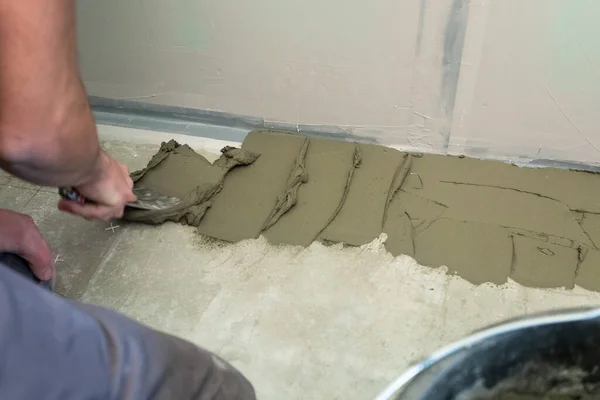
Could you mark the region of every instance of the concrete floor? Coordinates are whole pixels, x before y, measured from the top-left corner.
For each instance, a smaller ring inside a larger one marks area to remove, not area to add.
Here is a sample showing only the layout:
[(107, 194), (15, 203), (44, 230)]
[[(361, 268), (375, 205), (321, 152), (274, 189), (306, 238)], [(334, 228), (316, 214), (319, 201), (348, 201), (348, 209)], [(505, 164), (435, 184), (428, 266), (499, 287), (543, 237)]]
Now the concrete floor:
[[(34, 218), (58, 257), (57, 292), (62, 295), (118, 310), (147, 325), (185, 338), (221, 355), (248, 376), (262, 399), (371, 399), (410, 364), (437, 348), (485, 325), (511, 317), (542, 310), (600, 303), (600, 294), (582, 290), (541, 290), (522, 287), (512, 281), (500, 287), (490, 285), (474, 286), (458, 277), (446, 275), (444, 268), (434, 269), (418, 265), (413, 259), (403, 256), (393, 258), (382, 246), (382, 238), (360, 248), (326, 247), (316, 242), (308, 248), (273, 246), (260, 239), (231, 244), (220, 243), (197, 234), (194, 229), (170, 223), (157, 227), (113, 221), (114, 234), (109, 223), (91, 223), (60, 212), (56, 209), (57, 191), (27, 184), (5, 175), (0, 175), (0, 206), (28, 213)], [(162, 141), (173, 137), (214, 159), (225, 142), (106, 126), (100, 126), (101, 137), (107, 150), (134, 170), (143, 167)]]

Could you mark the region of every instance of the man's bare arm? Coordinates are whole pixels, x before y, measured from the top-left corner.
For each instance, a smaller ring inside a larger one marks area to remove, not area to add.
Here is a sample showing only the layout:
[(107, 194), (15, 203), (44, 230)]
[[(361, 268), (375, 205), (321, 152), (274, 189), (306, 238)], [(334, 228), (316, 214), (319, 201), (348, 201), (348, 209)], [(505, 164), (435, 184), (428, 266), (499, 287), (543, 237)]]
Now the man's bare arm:
[(76, 43), (75, 0), (0, 0), (0, 166), (19, 177), (40, 184), (52, 186), (80, 186), (93, 179), (94, 175), (101, 174), (107, 157), (99, 148), (95, 123), (78, 70)]

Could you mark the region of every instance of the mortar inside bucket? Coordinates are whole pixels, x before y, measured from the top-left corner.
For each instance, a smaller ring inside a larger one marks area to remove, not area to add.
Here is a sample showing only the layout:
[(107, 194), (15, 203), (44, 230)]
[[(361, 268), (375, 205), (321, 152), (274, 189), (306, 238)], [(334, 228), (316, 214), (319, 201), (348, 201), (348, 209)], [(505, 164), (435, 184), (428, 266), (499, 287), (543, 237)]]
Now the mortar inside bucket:
[(499, 400), (542, 399), (562, 400), (573, 399), (600, 399), (600, 308), (586, 308), (546, 313), (513, 320), (487, 328), (440, 350), (421, 363), (413, 366), (378, 396), (377, 400), (473, 400), (495, 399)]

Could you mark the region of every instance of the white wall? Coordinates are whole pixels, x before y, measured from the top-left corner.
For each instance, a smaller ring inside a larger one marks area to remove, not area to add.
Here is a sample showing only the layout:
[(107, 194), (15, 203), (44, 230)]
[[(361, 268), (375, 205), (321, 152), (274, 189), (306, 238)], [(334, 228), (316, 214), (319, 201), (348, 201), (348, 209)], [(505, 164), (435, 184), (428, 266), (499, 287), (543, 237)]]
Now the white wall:
[(600, 162), (600, 25), (595, 22), (600, 10), (598, 0), (174, 0), (78, 0), (79, 32), (81, 65), (88, 90), (92, 95), (212, 110), (262, 117), (269, 121), (351, 128), (355, 134), (375, 138), (383, 144), (431, 151), (490, 156), (545, 158), (595, 163)]

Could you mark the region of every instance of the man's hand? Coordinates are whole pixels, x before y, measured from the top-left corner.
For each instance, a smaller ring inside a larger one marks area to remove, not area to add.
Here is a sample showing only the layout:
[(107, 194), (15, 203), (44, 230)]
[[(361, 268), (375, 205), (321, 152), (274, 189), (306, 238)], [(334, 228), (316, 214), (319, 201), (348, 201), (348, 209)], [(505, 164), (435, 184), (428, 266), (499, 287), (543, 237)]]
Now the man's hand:
[(133, 183), (129, 175), (128, 168), (115, 160), (102, 151), (99, 158), (99, 162), (95, 172), (87, 182), (75, 188), (82, 195), (93, 202), (88, 204), (79, 204), (75, 202), (63, 199), (58, 204), (59, 209), (73, 214), (81, 216), (89, 220), (97, 219), (107, 221), (114, 218), (121, 218), (123, 214), (126, 203), (131, 202), (135, 202), (136, 198), (132, 191)]
[(51, 249), (41, 234), (30, 216), (5, 209), (0, 209), (0, 252), (6, 252), (15, 254), (20, 256), (28, 262), (32, 271), (37, 278), (44, 281), (51, 279), (54, 275), (55, 271), (55, 267)]

